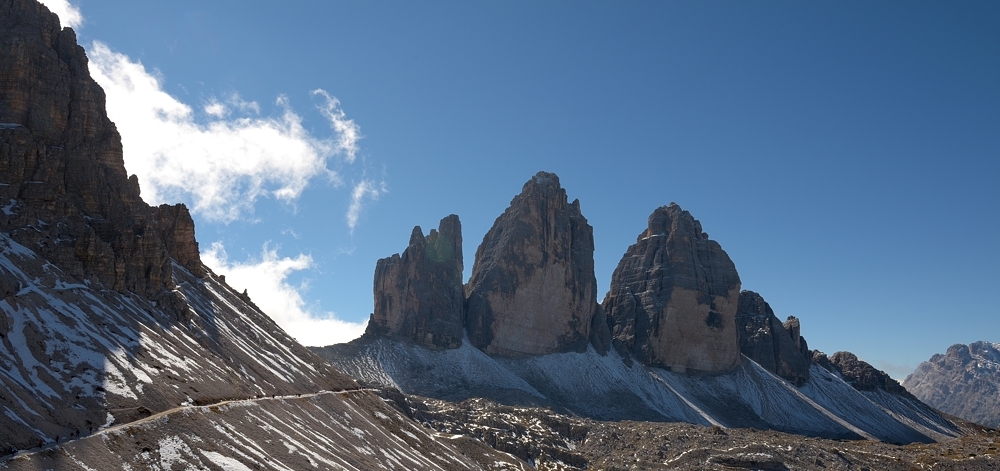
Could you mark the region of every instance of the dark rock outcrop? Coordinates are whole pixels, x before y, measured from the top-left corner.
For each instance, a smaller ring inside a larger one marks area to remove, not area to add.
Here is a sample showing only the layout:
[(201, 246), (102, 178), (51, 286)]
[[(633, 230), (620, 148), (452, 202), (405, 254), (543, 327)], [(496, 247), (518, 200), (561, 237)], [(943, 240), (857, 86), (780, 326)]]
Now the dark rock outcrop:
[(425, 238), (419, 225), (414, 228), (408, 246), (401, 255), (397, 254), (379, 260), (376, 267), (374, 285), (375, 309), (365, 334), (403, 338), (431, 348), (455, 348), (461, 345), (463, 334), (464, 287), (462, 282), (463, 264), (461, 225), (458, 216), (450, 215), (440, 221), (440, 226)]
[(805, 339), (799, 334), (799, 320), (791, 316), (783, 325), (777, 318), (768, 303), (757, 293), (752, 291), (742, 291), (739, 296), (736, 321), (739, 338), (740, 351), (749, 358), (768, 370), (799, 386), (803, 385), (808, 380), (811, 356), (807, 349)]
[(935, 354), (927, 361), (920, 364), (913, 373), (906, 378), (903, 383), (907, 390), (922, 401), (942, 411), (976, 423), (992, 427), (1000, 427), (1000, 354), (1000, 344), (982, 341), (967, 345), (957, 344), (950, 346), (945, 354)]
[(841, 351), (828, 357), (823, 352), (813, 351), (813, 362), (829, 371), (840, 374), (843, 379), (858, 391), (870, 391), (881, 390), (915, 399), (906, 389), (884, 372), (861, 360), (853, 353)]
[(811, 362), (812, 352), (809, 350), (808, 345), (805, 339), (801, 334), (801, 325), (799, 319), (793, 316), (788, 316), (786, 320), (782, 325), (784, 329), (788, 332), (792, 339), (793, 343), (800, 354), (806, 358), (807, 362)]
[(60, 29), (58, 18), (36, 2), (18, 0), (0, 3), (0, 116), (0, 229), (74, 276), (91, 279), (120, 292), (134, 292), (153, 300), (167, 295), (171, 282), (171, 258), (198, 276), (203, 275), (190, 216), (183, 205), (150, 207), (140, 199), (138, 180), (125, 174), (120, 136), (105, 112), (105, 93), (89, 76), (88, 61), (71, 28)]
[(721, 371), (735, 367), (741, 360), (735, 319), (740, 289), (740, 280), (733, 262), (717, 242), (710, 240), (698, 221), (676, 204), (655, 209), (649, 218), (648, 228), (638, 236), (636, 244), (629, 247), (613, 274), (610, 290), (602, 305), (608, 316), (615, 345), (624, 353), (629, 352), (645, 364), (678, 370)]
[(509, 208), (498, 218), (479, 246), (470, 280), (466, 287), (467, 303), (467, 331), (472, 343), (489, 354), (513, 357), (585, 350), (590, 340), (594, 316), (599, 314), (596, 298), (596, 281), (593, 257), (594, 245), (592, 229), (581, 212), (578, 199), (570, 204), (556, 174), (539, 172), (523, 186), (522, 192), (513, 199)]

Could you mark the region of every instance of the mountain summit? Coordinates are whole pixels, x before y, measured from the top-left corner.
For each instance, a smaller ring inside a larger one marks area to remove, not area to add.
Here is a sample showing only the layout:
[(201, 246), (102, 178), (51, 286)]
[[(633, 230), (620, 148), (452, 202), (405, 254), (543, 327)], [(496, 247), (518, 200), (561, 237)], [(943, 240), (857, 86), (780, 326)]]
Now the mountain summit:
[(979, 341), (968, 345), (960, 344), (951, 345), (944, 354), (935, 354), (927, 361), (920, 364), (912, 374), (908, 375), (903, 384), (907, 390), (924, 402), (947, 413), (991, 427), (1000, 427), (1000, 354), (1000, 344), (983, 341)]

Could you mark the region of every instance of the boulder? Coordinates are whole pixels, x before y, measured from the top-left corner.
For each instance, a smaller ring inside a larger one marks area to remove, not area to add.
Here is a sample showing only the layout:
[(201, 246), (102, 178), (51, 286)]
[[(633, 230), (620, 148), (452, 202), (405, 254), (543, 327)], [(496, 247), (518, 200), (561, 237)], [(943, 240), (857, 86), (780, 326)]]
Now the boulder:
[(742, 291), (739, 296), (736, 318), (741, 353), (768, 370), (800, 387), (808, 380), (811, 361), (811, 354), (804, 353), (800, 347), (806, 343), (799, 333), (799, 320), (791, 316), (783, 325), (777, 318), (769, 305), (758, 293), (751, 291)]
[(371, 317), (366, 333), (372, 335), (403, 338), (433, 349), (456, 348), (461, 345), (463, 334), (464, 289), (462, 284), (463, 264), (461, 226), (458, 216), (450, 215), (440, 221), (439, 228), (425, 237), (420, 227), (414, 227), (408, 247), (400, 254), (377, 261), (374, 284), (375, 310)]
[(489, 354), (510, 357), (586, 350), (596, 315), (600, 315), (596, 294), (593, 253), (594, 249), (593, 230), (581, 212), (579, 201), (569, 202), (557, 176), (550, 173), (540, 172), (527, 182), (504, 213), (498, 217), (478, 248), (471, 276), (466, 288), (466, 327), (471, 343)]
[(612, 275), (610, 290), (602, 305), (607, 315), (615, 345), (624, 354), (629, 353), (646, 365), (670, 368), (675, 371), (691, 370), (709, 372), (729, 370), (741, 362), (739, 339), (735, 319), (741, 284), (735, 266), (721, 246), (702, 231), (701, 224), (677, 205), (673, 203), (656, 209), (648, 219), (648, 227), (628, 249)]

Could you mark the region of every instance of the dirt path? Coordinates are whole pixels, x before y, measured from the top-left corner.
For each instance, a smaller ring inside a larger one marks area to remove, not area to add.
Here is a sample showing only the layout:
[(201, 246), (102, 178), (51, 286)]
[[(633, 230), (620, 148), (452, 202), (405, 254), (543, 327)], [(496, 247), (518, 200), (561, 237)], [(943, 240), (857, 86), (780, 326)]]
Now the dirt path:
[(225, 400), (211, 404), (201, 405), (188, 404), (169, 409), (138, 420), (99, 429), (90, 434), (73, 439), (50, 443), (46, 443), (41, 446), (25, 450), (19, 450), (15, 453), (0, 456), (0, 463), (5, 462), (13, 458), (28, 455), (55, 448), (80, 440), (117, 431), (157, 420), (170, 415), (189, 410), (206, 409), (236, 403), (303, 399), (330, 394), (341, 395), (362, 392), (373, 392), (377, 389), (367, 388), (361, 388), (336, 391), (321, 391), (314, 393), (278, 396), (266, 396), (257, 398), (235, 399)]

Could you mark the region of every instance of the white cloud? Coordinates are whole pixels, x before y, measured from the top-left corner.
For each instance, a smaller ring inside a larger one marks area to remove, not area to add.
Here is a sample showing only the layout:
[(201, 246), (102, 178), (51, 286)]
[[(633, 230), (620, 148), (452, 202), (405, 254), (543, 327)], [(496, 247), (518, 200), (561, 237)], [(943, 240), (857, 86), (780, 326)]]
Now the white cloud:
[[(105, 89), (108, 115), (115, 122), (122, 137), (126, 168), (139, 176), (144, 201), (153, 204), (191, 199), (193, 211), (208, 219), (229, 222), (251, 212), (257, 198), (270, 196), (287, 202), (297, 199), (313, 177), (323, 176), (337, 185), (343, 181), (327, 164), (339, 154), (348, 164), (355, 161), (361, 136), (360, 126), (347, 118), (337, 99), (319, 88), (311, 94), (322, 99), (317, 108), (330, 123), (334, 136), (320, 139), (307, 131), (285, 97), (277, 97), (280, 116), (262, 118), (260, 105), (234, 94), (222, 100), (211, 99), (201, 107), (201, 120), (194, 109), (162, 90), (161, 78), (125, 55), (113, 51), (106, 44), (95, 41), (88, 50), (91, 75)], [(222, 245), (217, 243), (201, 255), (204, 263), (220, 274), (226, 275), (228, 284), (240, 290), (247, 289), (255, 303), (291, 335), (305, 345), (326, 345), (348, 341), (362, 335), (367, 324), (342, 321), (332, 313), (316, 313), (309, 309), (302, 295), (307, 287), (290, 285), (287, 281), (289, 274), (314, 266), (311, 257), (301, 254), (293, 258), (281, 257), (265, 244), (258, 260), (230, 262)], [(384, 182), (380, 188), (366, 179), (352, 190), (348, 225), (353, 231), (364, 201), (373, 200), (386, 191)], [(65, 0), (42, 0), (43, 4), (60, 17), (61, 25), (79, 28), (84, 20), (80, 10)]]
[(253, 302), (294, 338), (306, 346), (320, 346), (346, 342), (359, 337), (365, 330), (367, 323), (355, 323), (339, 320), (332, 312), (319, 315), (309, 312), (300, 292), (305, 287), (296, 287), (288, 284), (287, 279), (292, 272), (309, 269), (313, 266), (312, 257), (302, 254), (292, 258), (279, 256), (276, 249), (270, 249), (266, 243), (262, 248), (260, 259), (251, 259), (244, 262), (230, 262), (222, 244), (217, 242), (201, 255), (202, 261), (218, 274), (226, 276), (226, 282), (238, 291), (247, 290)]
[(83, 23), (83, 17), (79, 9), (68, 2), (68, 0), (40, 0), (41, 3), (46, 6), (49, 10), (58, 15), (60, 22), (63, 27), (70, 27), (78, 30)]
[(322, 96), (325, 100), (325, 105), (319, 108), (321, 112), (331, 123), (331, 127), (339, 137), (337, 143), (337, 149), (345, 154), (347, 162), (354, 162), (357, 150), (357, 144), (361, 137), (360, 127), (355, 124), (353, 120), (346, 119), (346, 115), (340, 107), (340, 103), (338, 99), (329, 95), (325, 90), (317, 89), (312, 91), (313, 96)]
[(377, 200), (379, 196), (387, 191), (385, 181), (377, 186), (372, 180), (364, 179), (355, 185), (352, 192), (351, 201), (346, 217), (349, 228), (353, 231), (357, 224), (359, 219), (361, 210), (366, 200)]
[(327, 167), (328, 160), (341, 154), (346, 162), (355, 160), (361, 130), (353, 121), (346, 118), (338, 100), (322, 90), (314, 90), (312, 95), (324, 98), (318, 109), (330, 122), (335, 135), (328, 139), (317, 138), (303, 127), (301, 117), (291, 109), (286, 97), (278, 97), (276, 104), (284, 111), (277, 117), (259, 117), (260, 106), (234, 95), (224, 102), (215, 99), (202, 107), (207, 122), (199, 123), (192, 108), (163, 91), (160, 78), (146, 70), (142, 64), (112, 50), (103, 43), (94, 41), (88, 51), (91, 62), (91, 73), (107, 94), (108, 115), (116, 124), (122, 137), (126, 168), (139, 176), (144, 201), (153, 204), (191, 199), (193, 211), (208, 219), (225, 222), (230, 222), (253, 210), (254, 202), (261, 197), (269, 196), (288, 202), (298, 198), (313, 177), (324, 176), (337, 185), (341, 177)]
[(205, 113), (216, 118), (224, 118), (228, 113), (227, 107), (223, 104), (217, 101), (212, 101), (204, 107)]

